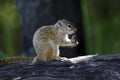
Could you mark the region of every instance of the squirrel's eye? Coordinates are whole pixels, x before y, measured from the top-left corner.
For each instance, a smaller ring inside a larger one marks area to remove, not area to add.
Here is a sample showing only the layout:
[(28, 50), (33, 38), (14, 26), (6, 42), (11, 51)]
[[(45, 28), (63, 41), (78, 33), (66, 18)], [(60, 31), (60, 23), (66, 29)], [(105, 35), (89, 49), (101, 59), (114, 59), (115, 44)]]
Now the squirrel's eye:
[(70, 28), (73, 26), (69, 25), (67, 26)]

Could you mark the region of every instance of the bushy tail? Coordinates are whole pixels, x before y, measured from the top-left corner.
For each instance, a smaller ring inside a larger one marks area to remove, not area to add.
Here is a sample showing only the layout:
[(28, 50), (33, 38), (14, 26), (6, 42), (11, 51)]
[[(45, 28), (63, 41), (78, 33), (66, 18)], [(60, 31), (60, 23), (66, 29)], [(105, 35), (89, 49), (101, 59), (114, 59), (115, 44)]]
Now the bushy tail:
[(22, 62), (32, 62), (33, 61), (33, 57), (7, 57), (9, 58), (0, 59), (0, 66), (13, 63)]

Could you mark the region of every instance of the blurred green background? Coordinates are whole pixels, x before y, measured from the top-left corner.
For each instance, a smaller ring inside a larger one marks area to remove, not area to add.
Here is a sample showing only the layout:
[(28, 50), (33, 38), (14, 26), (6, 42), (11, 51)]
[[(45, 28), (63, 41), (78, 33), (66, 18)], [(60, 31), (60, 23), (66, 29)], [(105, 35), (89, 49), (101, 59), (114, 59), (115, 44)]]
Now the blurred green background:
[(19, 15), (15, 5), (15, 1), (13, 0), (0, 0), (0, 58), (8, 56), (11, 57), (9, 56), (14, 56), (20, 54), (21, 51), (20, 47), (21, 49), (20, 38), (20, 24)]
[(120, 0), (82, 0), (82, 5), (81, 3), (82, 8), (84, 23), (85, 36), (87, 53), (90, 54), (94, 54), (96, 53), (101, 54), (105, 54), (120, 53)]
[[(82, 11), (83, 25), (84, 30), (85, 42), (86, 53), (85, 54), (105, 54), (120, 53), (120, 0), (80, 0), (80, 7)], [(6, 57), (9, 56), (9, 57), (14, 56), (21, 54), (22, 51), (20, 35), (21, 31), (20, 23), (20, 17), (15, 4), (15, 0), (0, 0), (0, 58)], [(84, 53), (82, 54), (84, 55)]]

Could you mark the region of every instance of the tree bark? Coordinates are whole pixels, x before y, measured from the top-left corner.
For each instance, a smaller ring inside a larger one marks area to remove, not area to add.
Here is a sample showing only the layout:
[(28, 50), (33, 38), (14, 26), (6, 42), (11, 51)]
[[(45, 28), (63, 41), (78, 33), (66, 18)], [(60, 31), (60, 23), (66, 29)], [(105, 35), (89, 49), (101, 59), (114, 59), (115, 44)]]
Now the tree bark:
[(0, 80), (120, 80), (120, 54), (116, 54), (112, 55), (100, 55), (102, 56), (96, 55), (92, 55), (84, 56), (73, 58), (71, 58), (67, 61), (62, 61), (44, 62), (37, 62), (36, 64), (32, 65), (28, 62), (21, 62), (12, 64), (4, 65), (0, 67)]

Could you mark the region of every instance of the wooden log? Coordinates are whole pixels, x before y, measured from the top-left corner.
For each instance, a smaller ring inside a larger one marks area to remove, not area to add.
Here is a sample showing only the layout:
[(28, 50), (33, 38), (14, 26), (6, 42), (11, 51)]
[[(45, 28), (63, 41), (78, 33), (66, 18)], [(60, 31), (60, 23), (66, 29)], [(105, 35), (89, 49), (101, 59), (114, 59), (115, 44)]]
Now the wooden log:
[(70, 58), (69, 60), (65, 61), (61, 61), (43, 62), (37, 62), (36, 64), (32, 65), (31, 62), (20, 62), (12, 64), (8, 64), (6, 65), (0, 66), (0, 80), (120, 80), (120, 54), (114, 54), (112, 55), (94, 55), (82, 56), (74, 58)]

